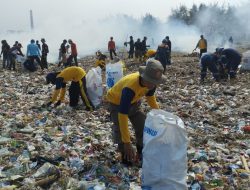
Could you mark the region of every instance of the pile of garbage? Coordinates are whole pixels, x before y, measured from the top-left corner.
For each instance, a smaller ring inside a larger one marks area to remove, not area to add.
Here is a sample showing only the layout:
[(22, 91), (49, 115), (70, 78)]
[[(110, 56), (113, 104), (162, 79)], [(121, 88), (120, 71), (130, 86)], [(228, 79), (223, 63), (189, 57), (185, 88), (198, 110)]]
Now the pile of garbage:
[[(130, 189), (141, 189), (141, 170), (139, 166), (126, 167), (120, 163), (120, 155), (116, 152), (117, 146), (112, 143), (111, 123), (105, 102), (96, 111), (88, 112), (83, 109), (72, 110), (66, 102), (56, 108), (46, 108), (41, 105), (47, 102), (54, 87), (50, 85), (45, 85), (45, 75), (39, 72), (31, 73), (0, 70), (0, 100), (1, 104), (0, 115), (0, 189), (21, 189), (25, 190), (44, 189), (92, 189), (96, 190), (113, 189), (125, 190)], [(189, 138), (188, 157), (188, 171), (187, 182), (190, 189), (248, 189), (250, 185), (250, 134), (249, 130), (250, 122), (250, 73), (240, 73), (235, 81), (229, 81), (218, 83), (213, 83), (212, 76), (208, 74), (206, 84), (199, 85), (200, 70), (197, 57), (192, 57), (179, 53), (173, 53), (172, 58), (173, 64), (168, 67), (166, 75), (168, 79), (165, 84), (160, 85), (156, 93), (157, 99), (160, 103), (162, 109), (176, 114), (184, 121)], [(125, 74), (137, 71), (140, 64), (132, 60), (125, 60), (126, 69)], [(94, 56), (89, 56), (80, 61), (85, 70), (89, 70), (94, 64)], [(142, 106), (145, 111), (151, 110), (144, 101)], [(51, 65), (50, 71), (59, 69), (55, 66)]]

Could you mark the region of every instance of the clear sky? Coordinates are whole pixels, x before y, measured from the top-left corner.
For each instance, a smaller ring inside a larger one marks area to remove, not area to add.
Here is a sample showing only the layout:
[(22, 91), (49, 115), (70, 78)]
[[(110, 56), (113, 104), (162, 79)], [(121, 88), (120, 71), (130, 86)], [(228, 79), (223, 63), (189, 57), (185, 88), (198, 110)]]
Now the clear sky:
[(207, 4), (212, 3), (218, 3), (222, 5), (228, 5), (228, 4), (237, 6), (250, 0), (0, 0), (1, 7), (0, 16), (1, 19), (0, 24), (0, 30), (25, 30), (29, 29), (29, 10), (32, 9), (33, 11), (35, 26), (39, 25), (50, 20), (56, 20), (69, 22), (74, 21), (84, 22), (86, 20), (102, 18), (118, 14), (126, 14), (138, 18), (143, 17), (146, 13), (150, 13), (154, 16), (164, 21), (171, 12), (171, 9), (183, 5), (190, 7), (194, 4), (198, 4), (203, 3)]

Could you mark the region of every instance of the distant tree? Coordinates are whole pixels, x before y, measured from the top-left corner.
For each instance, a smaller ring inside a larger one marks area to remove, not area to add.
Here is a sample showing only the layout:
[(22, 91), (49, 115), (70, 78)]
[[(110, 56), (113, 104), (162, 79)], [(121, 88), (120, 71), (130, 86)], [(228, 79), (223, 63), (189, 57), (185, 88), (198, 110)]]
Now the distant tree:
[(171, 20), (178, 20), (184, 22), (186, 24), (190, 23), (189, 22), (189, 13), (187, 7), (185, 5), (181, 5), (180, 7), (176, 9), (172, 9), (172, 13), (169, 18)]
[(187, 24), (191, 25), (194, 24), (197, 20), (198, 12), (198, 8), (194, 3), (192, 7), (189, 11), (189, 23)]
[[(191, 25), (195, 26), (199, 28), (202, 34), (206, 35), (209, 39), (219, 39), (219, 38), (223, 41), (227, 40), (228, 36), (234, 35), (235, 37), (236, 35), (240, 36), (239, 28), (246, 28), (246, 26), (243, 26), (242, 23), (248, 23), (246, 22), (239, 22), (239, 18), (236, 17), (235, 12), (235, 8), (230, 6), (219, 6), (218, 3), (208, 5), (202, 4), (198, 6), (194, 4), (190, 10), (186, 6), (182, 5), (176, 9), (172, 9), (172, 12), (169, 18), (169, 21), (181, 21), (187, 25)], [(241, 20), (245, 18), (241, 18)]]

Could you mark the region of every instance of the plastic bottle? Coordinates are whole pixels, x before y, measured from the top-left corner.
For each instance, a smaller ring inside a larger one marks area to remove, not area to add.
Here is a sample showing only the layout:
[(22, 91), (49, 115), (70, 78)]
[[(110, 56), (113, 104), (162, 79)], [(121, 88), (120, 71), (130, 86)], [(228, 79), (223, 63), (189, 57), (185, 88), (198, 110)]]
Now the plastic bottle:
[(238, 123), (237, 128), (238, 126), (238, 130), (242, 130), (242, 129), (246, 124), (244, 120), (240, 120)]
[(26, 160), (30, 160), (30, 155), (28, 150), (26, 149), (24, 149), (22, 153), (22, 157)]

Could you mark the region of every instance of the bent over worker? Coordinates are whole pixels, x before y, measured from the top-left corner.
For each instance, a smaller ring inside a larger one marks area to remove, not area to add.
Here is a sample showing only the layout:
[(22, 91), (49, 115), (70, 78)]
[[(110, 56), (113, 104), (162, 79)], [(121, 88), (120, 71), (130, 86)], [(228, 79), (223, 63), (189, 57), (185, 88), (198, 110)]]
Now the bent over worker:
[[(56, 73), (49, 73), (46, 77), (46, 79), (47, 83), (51, 83), (56, 85), (55, 91), (54, 92), (50, 101), (47, 105), (49, 106), (55, 102), (55, 106), (59, 106), (64, 99), (65, 98), (66, 88), (66, 84), (68, 81), (72, 81), (69, 90), (70, 102), (70, 106), (75, 108), (78, 104), (79, 98), (80, 95), (82, 99), (82, 100), (86, 106), (86, 110), (93, 110), (93, 106), (90, 100), (89, 100), (86, 88), (86, 73), (82, 68), (75, 66), (70, 67), (66, 68), (60, 72)], [(58, 98), (59, 95), (59, 100)]]
[(132, 164), (136, 157), (134, 149), (133, 150), (128, 125), (128, 118), (132, 124), (135, 131), (136, 141), (136, 145), (138, 156), (141, 160), (142, 153), (143, 141), (143, 135), (144, 125), (146, 117), (140, 108), (140, 101), (143, 96), (145, 96), (148, 104), (151, 108), (158, 109), (159, 105), (157, 104), (155, 95), (154, 95), (157, 85), (161, 83), (163, 79), (162, 75), (164, 70), (160, 62), (154, 59), (149, 59), (146, 66), (142, 66), (139, 68), (139, 72), (133, 73), (126, 76), (119, 80), (112, 88), (108, 90), (107, 95), (107, 100), (109, 103), (109, 109), (113, 125), (112, 127), (114, 142), (118, 144), (118, 151), (121, 152), (123, 158), (122, 162), (129, 165)]
[(201, 73), (200, 75), (201, 79), (200, 77), (200, 82), (204, 82), (204, 80), (207, 74), (207, 68), (211, 72), (214, 78), (218, 83), (219, 79), (219, 73), (218, 69), (216, 65), (218, 58), (219, 57), (215, 54), (209, 53), (204, 53), (201, 58), (200, 61)]

